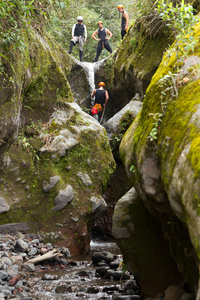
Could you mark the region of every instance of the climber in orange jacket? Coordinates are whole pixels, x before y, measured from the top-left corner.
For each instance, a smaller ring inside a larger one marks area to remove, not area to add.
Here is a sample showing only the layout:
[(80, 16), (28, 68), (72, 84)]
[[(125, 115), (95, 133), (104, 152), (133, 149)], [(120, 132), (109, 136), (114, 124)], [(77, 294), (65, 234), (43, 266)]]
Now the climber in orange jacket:
[(104, 89), (105, 85), (105, 83), (104, 82), (100, 82), (99, 85), (99, 89), (94, 89), (91, 95), (92, 98), (96, 97), (95, 98), (95, 100), (94, 105), (91, 111), (92, 115), (98, 114), (98, 121), (100, 122), (101, 120), (103, 111), (109, 99), (108, 91)]

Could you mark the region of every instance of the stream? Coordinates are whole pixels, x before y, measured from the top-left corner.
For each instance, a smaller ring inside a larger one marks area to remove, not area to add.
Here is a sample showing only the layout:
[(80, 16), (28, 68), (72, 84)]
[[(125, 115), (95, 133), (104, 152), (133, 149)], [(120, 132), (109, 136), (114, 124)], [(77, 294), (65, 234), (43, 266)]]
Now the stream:
[(69, 299), (67, 300), (76, 299), (115, 299), (115, 296), (119, 295), (119, 291), (124, 280), (116, 280), (108, 278), (103, 278), (96, 275), (96, 269), (92, 263), (91, 258), (91, 254), (97, 251), (107, 251), (116, 255), (118, 260), (122, 261), (120, 250), (114, 242), (108, 242), (92, 241), (90, 245), (91, 249), (89, 255), (83, 256), (73, 257), (73, 263), (68, 266), (64, 269), (45, 272), (45, 266), (42, 273), (36, 273), (33, 277), (29, 277), (28, 281), (31, 287), (29, 295), (32, 299), (50, 300), (51, 299)]

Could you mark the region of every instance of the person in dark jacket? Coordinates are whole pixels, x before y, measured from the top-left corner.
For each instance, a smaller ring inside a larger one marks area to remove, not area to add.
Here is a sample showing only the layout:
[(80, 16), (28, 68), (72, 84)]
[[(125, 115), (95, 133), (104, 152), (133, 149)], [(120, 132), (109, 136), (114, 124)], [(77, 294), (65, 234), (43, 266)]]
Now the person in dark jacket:
[(75, 46), (78, 42), (79, 44), (79, 50), (80, 60), (82, 63), (83, 51), (83, 46), (84, 40), (86, 43), (87, 37), (87, 32), (86, 27), (83, 23), (82, 25), (83, 18), (82, 16), (78, 16), (77, 21), (78, 23), (73, 25), (72, 30), (72, 38), (70, 44), (70, 49), (68, 53), (71, 54), (72, 52), (73, 46)]
[[(103, 23), (102, 21), (98, 21), (98, 23), (99, 29), (98, 29), (92, 34), (92, 38), (98, 41), (97, 49), (97, 53), (95, 58), (95, 62), (97, 62), (102, 50), (104, 48), (111, 53), (112, 53), (112, 50), (110, 45), (108, 41), (112, 36), (112, 34), (107, 28), (103, 28)], [(108, 37), (107, 38), (107, 33), (110, 36)], [(98, 38), (96, 38), (96, 35), (98, 35)]]
[(103, 111), (109, 99), (108, 91), (106, 90), (104, 90), (105, 84), (104, 82), (100, 82), (99, 85), (99, 89), (94, 89), (91, 95), (92, 98), (96, 97), (95, 98), (95, 100), (94, 105), (91, 112), (92, 112), (92, 115), (98, 114), (98, 121), (101, 122), (102, 116)]
[(118, 7), (117, 7), (120, 13), (122, 13), (121, 26), (121, 36), (122, 40), (123, 38), (126, 33), (128, 29), (128, 25), (129, 21), (128, 13), (125, 10), (123, 5), (118, 5)]

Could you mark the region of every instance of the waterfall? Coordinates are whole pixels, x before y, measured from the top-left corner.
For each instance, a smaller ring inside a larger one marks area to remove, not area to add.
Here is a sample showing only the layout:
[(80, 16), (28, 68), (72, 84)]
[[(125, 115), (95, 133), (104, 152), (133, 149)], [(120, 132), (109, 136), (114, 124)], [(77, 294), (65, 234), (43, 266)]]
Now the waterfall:
[[(87, 80), (89, 84), (90, 90), (90, 96), (95, 88), (95, 73), (101, 66), (107, 58), (101, 60), (97, 62), (92, 63), (88, 62), (81, 62), (74, 58), (73, 58), (76, 63), (82, 67), (86, 75)], [(91, 103), (93, 106), (94, 102), (94, 99), (91, 98)]]

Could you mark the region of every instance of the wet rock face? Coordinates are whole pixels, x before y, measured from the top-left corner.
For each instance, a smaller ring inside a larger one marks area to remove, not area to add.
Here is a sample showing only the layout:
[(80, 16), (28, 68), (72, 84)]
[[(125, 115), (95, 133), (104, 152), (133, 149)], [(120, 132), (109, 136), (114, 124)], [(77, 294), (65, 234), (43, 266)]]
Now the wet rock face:
[[(143, 204), (134, 188), (133, 188), (125, 194), (117, 203), (114, 210), (112, 228), (112, 232), (115, 239), (123, 254), (125, 264), (127, 265), (129, 270), (135, 275), (139, 283), (144, 296), (154, 296), (159, 292), (166, 289), (171, 284), (175, 282), (179, 284), (182, 280), (179, 272), (169, 253), (168, 244), (163, 238), (159, 222), (150, 214)], [(152, 278), (152, 273), (154, 274)]]
[(86, 75), (83, 68), (77, 64), (75, 64), (75, 65), (72, 69), (68, 77), (68, 80), (74, 97), (74, 101), (81, 106), (86, 107), (90, 107), (90, 89), (89, 84), (87, 80)]
[[(176, 97), (171, 94), (169, 99), (163, 97), (167, 102), (165, 113), (162, 116), (162, 120), (158, 129), (156, 142), (152, 142), (149, 137), (153, 126), (153, 117), (148, 112), (159, 113), (162, 111), (158, 108), (158, 103), (161, 98), (162, 88), (160, 91), (159, 81), (172, 71), (176, 63), (176, 59), (170, 62), (165, 55), (157, 71), (153, 77), (145, 96), (140, 116), (130, 127), (123, 138), (120, 147), (120, 153), (126, 167), (127, 172), (133, 179), (135, 188), (146, 207), (162, 224), (163, 230), (163, 235), (168, 239), (170, 252), (177, 264), (177, 266), (183, 277), (195, 293), (198, 291), (199, 271), (199, 241), (200, 229), (199, 224), (200, 220), (198, 207), (200, 191), (199, 164), (199, 122), (200, 118), (199, 107), (200, 103), (199, 98), (195, 96), (200, 93), (199, 81), (199, 77), (194, 78), (191, 70), (195, 68), (195, 61), (199, 63), (198, 51), (194, 52), (192, 55), (184, 61), (179, 76), (179, 84)], [(200, 24), (196, 25), (195, 37), (199, 41), (200, 30)], [(135, 173), (129, 172), (132, 165), (134, 166)], [(199, 47), (199, 42), (197, 42), (197, 47)]]

